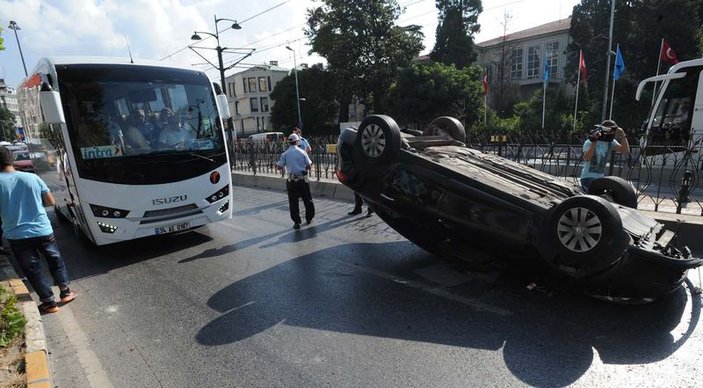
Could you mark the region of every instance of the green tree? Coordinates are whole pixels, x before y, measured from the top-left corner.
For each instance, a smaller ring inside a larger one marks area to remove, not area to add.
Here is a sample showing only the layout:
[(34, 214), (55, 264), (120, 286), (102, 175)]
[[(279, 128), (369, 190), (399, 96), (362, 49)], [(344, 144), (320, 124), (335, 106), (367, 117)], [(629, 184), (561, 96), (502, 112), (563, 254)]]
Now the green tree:
[(436, 117), (445, 115), (457, 117), (467, 127), (471, 126), (483, 115), (483, 88), (481, 82), (482, 70), (476, 66), (467, 67), (461, 70), (456, 69), (453, 65), (446, 65), (436, 62), (424, 64), (415, 64), (408, 68), (402, 70), (397, 80), (390, 88), (387, 105), (391, 115), (397, 118), (400, 124), (414, 123), (418, 128), (422, 128)]
[[(641, 1), (616, 1), (616, 8), (612, 50), (619, 43), (626, 65), (626, 73), (617, 81), (613, 112), (613, 118), (626, 129), (639, 128), (646, 116), (651, 96), (644, 95), (640, 103), (633, 99), (638, 81), (656, 74), (661, 38), (665, 39), (672, 45), (680, 60), (695, 58), (701, 55), (701, 29), (703, 0), (675, 0)], [(590, 106), (580, 103), (586, 112), (587, 122), (595, 123), (601, 120), (604, 93), (606, 57), (611, 6), (609, 0), (583, 0), (573, 9), (570, 33), (572, 39), (567, 48), (567, 58), (566, 75), (572, 82), (576, 82), (579, 54), (579, 50), (583, 50), (588, 70), (588, 99)], [(611, 57), (609, 76), (609, 84), (612, 89), (612, 68), (615, 57)], [(662, 63), (660, 73), (667, 72), (669, 64)]]
[[(423, 35), (420, 30), (420, 26), (412, 25), (402, 27), (394, 24), (402, 12), (396, 0), (324, 0), (322, 5), (308, 10), (308, 18), (305, 33), (312, 48), (310, 52), (318, 53), (327, 60), (329, 69), (335, 78), (340, 103), (344, 106), (350, 102), (353, 96), (357, 96), (377, 112), (383, 111), (382, 102), (389, 86), (401, 67), (405, 67), (415, 58), (424, 47), (422, 43)], [(348, 114), (347, 109), (341, 109), (341, 118), (346, 119)]]
[(3, 43), (2, 32), (3, 30), (0, 26), (0, 51), (4, 50), (5, 48)]
[[(331, 128), (336, 128), (339, 109), (339, 104), (336, 100), (336, 91), (333, 87), (333, 75), (319, 63), (309, 68), (298, 70), (299, 95), (305, 101), (300, 101), (301, 114), (304, 125), (303, 129), (306, 134), (318, 134), (329, 133)], [(295, 84), (295, 77), (292, 72), (278, 83), (269, 96), (275, 102), (271, 112), (271, 122), (274, 129), (285, 127), (287, 131), (298, 121), (297, 112)]]
[(459, 70), (472, 63), (476, 60), (477, 54), (474, 48), (473, 34), (480, 30), (480, 26), (477, 21), (479, 15), (482, 11), (482, 5), (481, 0), (436, 0), (436, 6), (439, 11), (439, 22), (436, 31), (436, 43), (430, 55), (431, 60), (447, 64), (454, 64)]
[(3, 140), (8, 141), (13, 141), (15, 138), (15, 115), (8, 109), (0, 105), (0, 129), (2, 133)]

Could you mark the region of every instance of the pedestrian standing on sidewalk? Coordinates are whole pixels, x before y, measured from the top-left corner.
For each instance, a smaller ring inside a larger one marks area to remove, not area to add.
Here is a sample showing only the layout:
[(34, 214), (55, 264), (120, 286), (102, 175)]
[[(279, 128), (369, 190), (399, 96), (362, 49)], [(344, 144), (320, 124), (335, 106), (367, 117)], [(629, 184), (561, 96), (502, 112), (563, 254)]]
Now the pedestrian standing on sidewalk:
[(294, 127), (293, 132), (295, 134), (300, 138), (300, 143), (299, 141), (298, 147), (302, 149), (309, 155), (312, 153), (312, 149), (308, 141), (302, 135), (302, 131), (299, 127)]
[(31, 285), (37, 293), (41, 302), (39, 309), (41, 313), (54, 313), (59, 311), (59, 307), (54, 298), (54, 294), (51, 288), (52, 281), (43, 274), (40, 253), (46, 259), (55, 285), (59, 286), (61, 303), (64, 304), (74, 300), (77, 294), (69, 289), (69, 276), (55, 239), (51, 225), (44, 207), (55, 206), (54, 198), (44, 181), (35, 174), (15, 171), (12, 152), (5, 147), (0, 147), (0, 216), (3, 220), (2, 229), (14, 256)]
[[(362, 197), (358, 194), (359, 193), (354, 192), (355, 201), (355, 205), (354, 209), (350, 212), (348, 212), (348, 215), (357, 215), (362, 213), (363, 201)], [(367, 212), (366, 217), (371, 217), (373, 213), (373, 211), (371, 207), (367, 204)]]
[(305, 151), (298, 147), (301, 138), (297, 134), (293, 133), (288, 137), (289, 147), (281, 156), (276, 166), (281, 170), (287, 170), (288, 174), (286, 185), (289, 200), (290, 216), (294, 223), (294, 229), (300, 229), (301, 219), (299, 212), (299, 199), (302, 198), (305, 208), (305, 217), (308, 225), (312, 222), (315, 214), (315, 210), (310, 191), (308, 173), (310, 171), (312, 163), (309, 157)]

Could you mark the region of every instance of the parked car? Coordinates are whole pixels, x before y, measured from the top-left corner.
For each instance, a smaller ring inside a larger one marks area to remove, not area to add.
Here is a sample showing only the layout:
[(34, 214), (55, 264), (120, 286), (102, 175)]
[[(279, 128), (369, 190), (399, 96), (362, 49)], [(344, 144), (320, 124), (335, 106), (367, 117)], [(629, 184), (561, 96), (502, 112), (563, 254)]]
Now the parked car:
[(13, 154), (14, 161), (13, 164), (14, 168), (18, 171), (21, 171), (34, 173), (35, 171), (33, 163), (31, 159), (28, 151), (24, 150), (25, 151), (14, 151)]
[(338, 143), (338, 179), (363, 197), (383, 220), (402, 235), (424, 249), (441, 257), (460, 261), (473, 270), (489, 270), (522, 265), (529, 265), (572, 278), (588, 295), (614, 302), (649, 301), (674, 291), (683, 284), (687, 270), (702, 265), (703, 260), (692, 256), (689, 248), (675, 246), (676, 234), (637, 210), (637, 195), (629, 182), (617, 177), (607, 177), (594, 181), (589, 193), (584, 193), (578, 185), (497, 156), (466, 147), (464, 128), (458, 120), (446, 116), (435, 119), (426, 131), (406, 130), (401, 132), (393, 119), (382, 114), (366, 117), (358, 129), (348, 128), (341, 133)]

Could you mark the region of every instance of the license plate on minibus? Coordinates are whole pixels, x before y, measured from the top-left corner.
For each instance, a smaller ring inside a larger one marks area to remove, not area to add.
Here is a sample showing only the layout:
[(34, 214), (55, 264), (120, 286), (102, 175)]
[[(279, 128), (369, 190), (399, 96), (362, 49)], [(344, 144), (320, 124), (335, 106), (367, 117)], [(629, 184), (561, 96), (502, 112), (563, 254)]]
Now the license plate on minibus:
[(155, 228), (155, 234), (165, 234), (172, 233), (185, 230), (190, 229), (190, 223), (188, 222), (185, 222), (181, 223), (164, 227), (159, 227)]

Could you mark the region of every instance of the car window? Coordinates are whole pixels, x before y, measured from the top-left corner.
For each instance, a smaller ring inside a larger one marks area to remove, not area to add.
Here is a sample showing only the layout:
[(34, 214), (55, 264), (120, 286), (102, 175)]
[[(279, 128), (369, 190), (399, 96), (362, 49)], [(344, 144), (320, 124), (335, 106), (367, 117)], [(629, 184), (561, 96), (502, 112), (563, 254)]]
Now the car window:
[(30, 160), (30, 158), (29, 153), (23, 152), (19, 152), (21, 153), (14, 153), (14, 160), (18, 161), (29, 160)]

